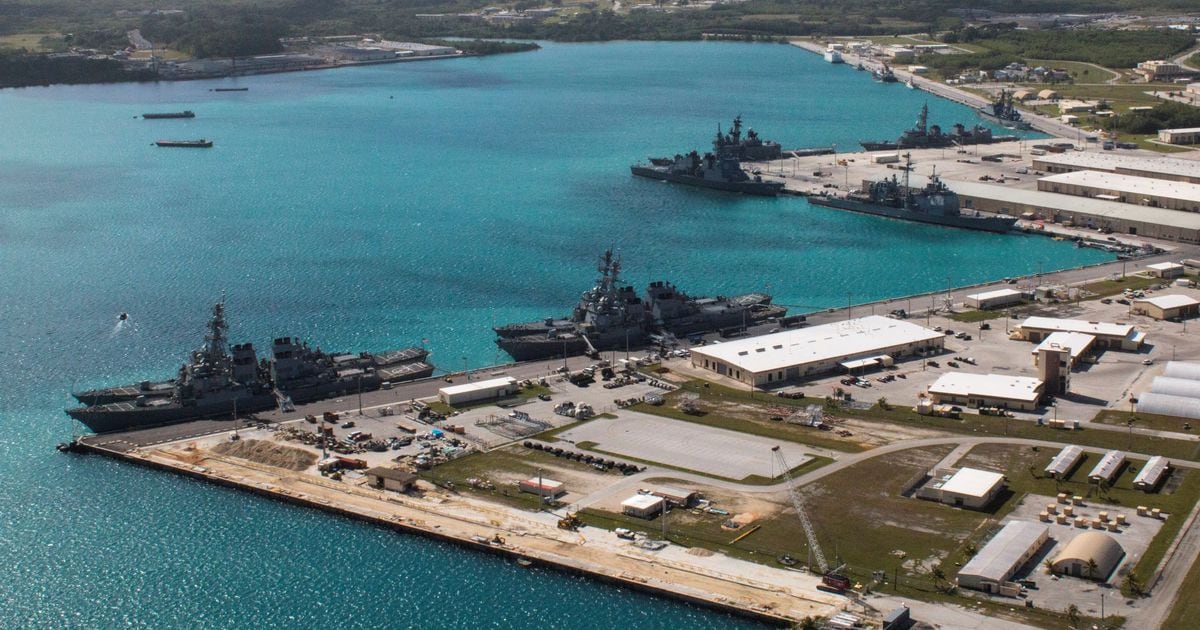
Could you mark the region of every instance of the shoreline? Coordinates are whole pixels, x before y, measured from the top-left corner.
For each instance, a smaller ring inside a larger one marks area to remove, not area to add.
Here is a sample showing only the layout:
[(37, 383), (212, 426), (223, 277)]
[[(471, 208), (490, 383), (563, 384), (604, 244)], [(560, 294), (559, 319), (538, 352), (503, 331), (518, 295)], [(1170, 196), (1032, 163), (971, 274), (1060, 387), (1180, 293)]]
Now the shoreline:
[[(201, 461), (220, 460), (225, 467), (240, 466), (237, 476), (207, 466), (171, 460), (163, 454), (111, 448), (88, 437), (78, 440), (78, 451), (192, 479), (339, 516), (400, 532), (452, 543), (479, 552), (520, 561), (657, 596), (669, 598), (776, 627), (788, 627), (808, 616), (777, 610), (789, 600), (808, 601), (826, 611), (846, 609), (854, 600), (838, 596), (845, 604), (838, 607), (827, 601), (805, 600), (803, 595), (778, 584), (753, 584), (735, 577), (711, 574), (664, 559), (640, 558), (632, 554), (617, 554), (605, 565), (567, 554), (573, 549), (560, 540), (552, 542), (568, 553), (556, 553), (540, 541), (545, 533), (504, 531), (518, 540), (510, 542), (470, 530), (483, 531), (499, 538), (499, 527), (465, 519), (448, 511), (414, 506), (412, 496), (395, 493), (395, 497), (368, 497), (349, 486), (317, 478), (300, 480), (314, 485), (306, 491), (290, 490), (262, 480), (270, 466), (209, 455)], [(319, 496), (321, 486), (345, 494), (346, 502), (332, 501)], [(564, 534), (578, 537), (578, 533), (564, 530)], [(671, 575), (674, 568), (676, 575), (668, 579), (657, 575)], [(574, 542), (581, 550), (587, 542)], [(759, 601), (744, 599), (758, 594)], [(378, 503), (373, 511), (367, 501)], [(506, 506), (496, 506), (504, 510), (513, 510)], [(481, 520), (488, 516), (476, 513)], [(282, 474), (290, 471), (275, 469)]]

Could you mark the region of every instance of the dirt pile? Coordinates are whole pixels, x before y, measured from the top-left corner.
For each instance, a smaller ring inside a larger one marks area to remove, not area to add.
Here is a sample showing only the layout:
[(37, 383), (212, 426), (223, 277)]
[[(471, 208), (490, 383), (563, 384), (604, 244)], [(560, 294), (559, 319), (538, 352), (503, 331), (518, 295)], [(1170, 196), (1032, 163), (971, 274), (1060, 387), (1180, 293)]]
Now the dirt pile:
[(301, 449), (261, 440), (247, 439), (220, 443), (211, 449), (214, 453), (242, 459), (266, 465), (296, 471), (303, 470), (315, 464), (318, 458), (314, 453)]

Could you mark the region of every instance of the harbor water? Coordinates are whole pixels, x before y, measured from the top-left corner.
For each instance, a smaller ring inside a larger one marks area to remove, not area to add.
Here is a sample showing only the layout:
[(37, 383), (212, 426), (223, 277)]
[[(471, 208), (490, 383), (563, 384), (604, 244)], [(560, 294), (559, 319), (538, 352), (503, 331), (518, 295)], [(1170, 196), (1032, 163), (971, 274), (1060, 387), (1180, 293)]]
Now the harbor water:
[[(0, 358), (0, 564), (7, 567), (0, 621), (5, 627), (314, 627), (318, 626), (527, 627), (733, 627), (745, 621), (578, 578), (519, 567), (502, 560), (98, 458), (57, 455), (52, 447), (73, 431), (62, 412), (72, 389), (168, 376), (199, 343), (209, 306), (225, 293), (233, 338), (267, 348), (272, 336), (297, 335), (325, 349), (363, 350), (426, 344), (445, 371), (497, 363), (491, 325), (565, 314), (594, 277), (596, 257), (613, 245), (634, 285), (663, 278), (694, 294), (766, 291), (797, 312), (1108, 260), (1111, 255), (1043, 238), (985, 234), (893, 221), (811, 206), (800, 198), (762, 199), (698, 190), (630, 177), (628, 165), (651, 156), (701, 149), (735, 116), (787, 148), (836, 144), (839, 151), (857, 150), (857, 140), (897, 137), (928, 99), (931, 121), (976, 123), (965, 107), (834, 65), (787, 45), (718, 43), (554, 44), (526, 54), (179, 83), (38, 88), (0, 91)], [(156, 139), (213, 139), (212, 149), (160, 148)], [(195, 110), (195, 119), (141, 120), (142, 112)], [(212, 92), (235, 85), (246, 92)]]

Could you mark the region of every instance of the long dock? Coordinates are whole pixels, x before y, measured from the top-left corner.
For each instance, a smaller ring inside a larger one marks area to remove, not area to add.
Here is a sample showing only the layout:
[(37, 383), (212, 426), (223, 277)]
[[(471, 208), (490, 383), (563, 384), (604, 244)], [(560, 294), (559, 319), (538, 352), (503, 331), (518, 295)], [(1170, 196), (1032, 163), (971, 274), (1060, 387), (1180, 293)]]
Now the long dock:
[[(167, 472), (403, 532), (457, 544), (475, 551), (510, 558), (660, 596), (664, 596), (776, 626), (789, 626), (810, 615), (826, 615), (848, 605), (850, 600), (817, 591), (805, 592), (792, 583), (769, 583), (743, 575), (725, 573), (635, 549), (619, 550), (600, 539), (612, 533), (594, 534), (556, 529), (552, 523), (559, 517), (548, 513), (526, 514), (501, 506), (486, 507), (462, 503), (465, 499), (439, 497), (434, 501), (388, 491), (380, 491), (199, 451), (138, 448), (125, 441), (98, 437), (79, 440), (77, 449), (156, 470)], [(796, 573), (811, 581), (817, 578)]]

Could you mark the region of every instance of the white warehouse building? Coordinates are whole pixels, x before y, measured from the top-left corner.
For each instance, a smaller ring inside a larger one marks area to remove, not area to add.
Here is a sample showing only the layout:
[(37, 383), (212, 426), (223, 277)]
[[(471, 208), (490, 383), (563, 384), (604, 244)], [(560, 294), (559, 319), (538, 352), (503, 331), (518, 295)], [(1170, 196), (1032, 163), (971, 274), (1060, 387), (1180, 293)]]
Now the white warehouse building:
[(991, 374), (985, 375), (960, 372), (950, 372), (942, 375), (927, 389), (936, 404), (963, 404), (973, 407), (998, 407), (1025, 410), (1035, 410), (1043, 394), (1043, 381), (1035, 378)]
[(944, 334), (904, 321), (873, 315), (847, 321), (791, 330), (755, 337), (694, 348), (690, 351), (692, 365), (755, 386), (760, 386), (801, 379), (842, 369), (855, 369), (873, 365), (887, 365), (895, 358), (926, 352), (940, 352), (944, 345)]

